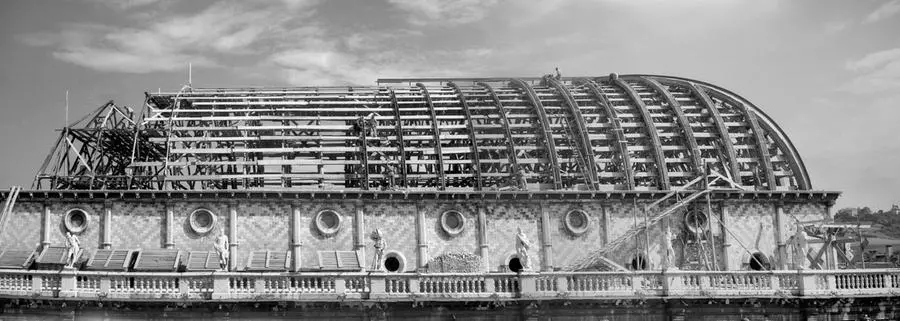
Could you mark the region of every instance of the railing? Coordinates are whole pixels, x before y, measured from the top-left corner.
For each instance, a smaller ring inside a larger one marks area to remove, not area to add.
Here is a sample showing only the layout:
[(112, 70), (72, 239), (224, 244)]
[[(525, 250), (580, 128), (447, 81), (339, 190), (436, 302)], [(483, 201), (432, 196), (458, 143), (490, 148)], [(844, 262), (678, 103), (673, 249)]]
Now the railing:
[(545, 300), (568, 299), (669, 298), (762, 298), (785, 297), (864, 297), (900, 295), (900, 269), (879, 270), (840, 270), (760, 271), (677, 271), (655, 272), (551, 272), (515, 274), (509, 273), (441, 273), (437, 274), (389, 273), (241, 273), (233, 272), (161, 273), (0, 270), (0, 297), (41, 298), (68, 298), (157, 301), (189, 301), (212, 300), (253, 301), (290, 301), (393, 300), (397, 301), (436, 300), (497, 300), (524, 299)]

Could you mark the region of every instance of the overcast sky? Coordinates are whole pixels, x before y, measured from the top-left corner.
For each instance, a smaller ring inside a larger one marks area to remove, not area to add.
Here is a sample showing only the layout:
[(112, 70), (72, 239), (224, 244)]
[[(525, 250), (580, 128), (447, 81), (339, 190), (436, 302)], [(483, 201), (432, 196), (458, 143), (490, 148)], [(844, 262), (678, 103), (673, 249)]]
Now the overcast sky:
[(900, 0), (809, 0), (805, 1), (733, 0), (642, 1), (638, 0), (532, 1), (473, 0), (247, 1), (85, 0), (78, 1), (4, 0), (0, 8), (0, 186), (29, 185), (64, 121), (64, 91), (70, 90), (71, 119), (77, 118), (110, 99), (140, 109), (144, 91), (176, 90), (187, 81), (187, 64), (193, 63), (193, 84), (197, 87), (267, 85), (373, 84), (378, 77), (497, 76), (539, 76), (559, 67), (564, 76), (605, 75), (611, 72), (675, 75), (711, 82), (741, 94), (771, 115), (790, 136), (807, 165), (815, 189), (844, 191), (838, 207), (864, 205), (882, 209), (900, 201), (900, 37)]

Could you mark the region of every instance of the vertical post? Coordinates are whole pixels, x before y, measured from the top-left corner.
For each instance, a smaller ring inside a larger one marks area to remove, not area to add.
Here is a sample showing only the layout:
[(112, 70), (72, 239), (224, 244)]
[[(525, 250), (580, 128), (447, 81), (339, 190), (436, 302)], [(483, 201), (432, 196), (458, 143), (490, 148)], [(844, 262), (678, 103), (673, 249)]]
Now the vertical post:
[(47, 248), (50, 244), (50, 232), (51, 228), (50, 219), (50, 203), (46, 201), (43, 205), (42, 224), (41, 244), (43, 249)]
[(76, 278), (74, 269), (69, 268), (65, 268), (59, 272), (60, 278), (60, 284), (59, 297), (76, 297), (77, 293)]
[[(827, 269), (837, 269), (838, 267), (837, 253), (834, 247), (827, 248), (825, 253), (826, 263)], [(825, 202), (825, 218), (826, 222), (833, 222), (833, 207), (835, 203), (833, 200), (830, 200)], [(890, 253), (888, 253), (887, 257), (890, 257)]]
[(235, 271), (237, 268), (237, 263), (239, 262), (238, 253), (238, 248), (239, 244), (238, 239), (238, 226), (237, 222), (238, 218), (237, 209), (237, 202), (231, 201), (228, 206), (229, 210), (229, 226), (228, 230), (229, 246), (229, 250), (228, 271)]
[(112, 244), (111, 241), (111, 231), (112, 207), (113, 205), (111, 201), (107, 200), (104, 203), (102, 220), (101, 249), (110, 249)]
[(776, 251), (775, 255), (776, 259), (776, 263), (779, 269), (785, 269), (787, 265), (786, 258), (787, 256), (785, 252), (785, 244), (783, 238), (783, 228), (782, 223), (784, 219), (784, 202), (775, 202), (774, 225), (774, 236), (776, 244)]
[(551, 223), (549, 213), (549, 204), (545, 201), (541, 201), (539, 204), (541, 219), (541, 229), (540, 240), (542, 245), (541, 266), (541, 271), (553, 271), (552, 262), (552, 243), (550, 231), (551, 231)]
[(300, 233), (301, 225), (301, 215), (300, 204), (294, 202), (291, 206), (292, 210), (291, 217), (291, 237), (292, 271), (299, 272), (302, 265), (301, 255), (302, 245)]
[(610, 225), (609, 208), (607, 204), (601, 205), (602, 217), (602, 222), (603, 226), (601, 227), (604, 235), (603, 237), (604, 245), (608, 244), (611, 240), (609, 227)]
[(164, 248), (170, 249), (174, 248), (174, 241), (173, 237), (174, 229), (174, 204), (170, 201), (165, 201), (165, 233)]
[(484, 203), (478, 203), (478, 231), (479, 249), (479, 253), (482, 259), (482, 272), (490, 272), (489, 245), (486, 236), (487, 233), (486, 228), (486, 209)]
[(727, 271), (732, 270), (730, 259), (730, 250), (731, 244), (730, 240), (731, 236), (729, 233), (726, 233), (726, 226), (728, 218), (728, 212), (726, 203), (724, 202), (719, 203), (720, 211), (720, 215), (719, 219), (720, 225), (720, 230), (723, 236), (723, 241), (722, 248), (723, 246), (722, 254), (723, 270)]
[(416, 220), (417, 248), (417, 256), (418, 272), (424, 272), (427, 265), (428, 257), (428, 247), (426, 235), (425, 220), (425, 207), (423, 203), (417, 201), (416, 205), (417, 209)]
[(359, 256), (363, 258), (363, 266), (366, 267), (365, 242), (366, 238), (364, 217), (365, 215), (363, 202), (358, 200), (356, 203), (356, 210), (354, 218), (354, 231), (355, 235), (354, 244), (354, 250), (358, 252)]

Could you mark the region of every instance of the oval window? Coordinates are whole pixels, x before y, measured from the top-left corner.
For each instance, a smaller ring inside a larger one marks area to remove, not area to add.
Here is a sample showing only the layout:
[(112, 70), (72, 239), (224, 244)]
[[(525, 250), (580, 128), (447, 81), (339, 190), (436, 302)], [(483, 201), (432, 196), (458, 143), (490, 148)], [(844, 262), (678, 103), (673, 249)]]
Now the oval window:
[(385, 254), (385, 258), (383, 262), (384, 269), (388, 272), (395, 273), (400, 273), (405, 271), (406, 261), (405, 257), (401, 253), (394, 251), (390, 251)]
[(200, 234), (206, 234), (213, 230), (216, 226), (217, 218), (215, 214), (209, 210), (201, 208), (194, 211), (190, 214), (189, 219), (189, 223), (191, 228), (195, 233)]
[(567, 213), (564, 218), (566, 229), (571, 233), (575, 235), (579, 235), (584, 234), (588, 229), (589, 225), (589, 217), (584, 211), (580, 210), (574, 210)]
[(340, 215), (336, 212), (332, 210), (323, 210), (316, 215), (315, 219), (315, 223), (316, 227), (320, 233), (326, 236), (330, 236), (336, 234), (340, 230), (342, 223), (342, 219)]
[(64, 217), (64, 224), (67, 231), (75, 234), (83, 232), (87, 228), (89, 221), (89, 216), (85, 210), (77, 208), (68, 210)]
[(450, 211), (444, 212), (441, 216), (440, 220), (442, 229), (450, 236), (454, 236), (459, 234), (463, 232), (465, 228), (465, 217), (459, 212), (454, 210)]

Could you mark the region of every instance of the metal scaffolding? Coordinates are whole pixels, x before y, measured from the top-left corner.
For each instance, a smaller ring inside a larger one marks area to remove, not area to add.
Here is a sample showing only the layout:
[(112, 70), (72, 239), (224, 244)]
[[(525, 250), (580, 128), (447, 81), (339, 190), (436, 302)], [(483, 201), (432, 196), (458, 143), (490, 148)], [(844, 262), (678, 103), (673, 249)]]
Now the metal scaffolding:
[(66, 126), (35, 178), (35, 189), (93, 190), (198, 190), (297, 189), (364, 190), (387, 189), (424, 190), (673, 190), (703, 175), (703, 163), (750, 190), (811, 189), (804, 165), (787, 137), (766, 114), (738, 95), (710, 84), (682, 78), (647, 75), (625, 75), (587, 78), (555, 78), (381, 79), (378, 86), (266, 88), (184, 88), (178, 92), (146, 94), (142, 112), (135, 118), (130, 109), (109, 102), (82, 119)]

